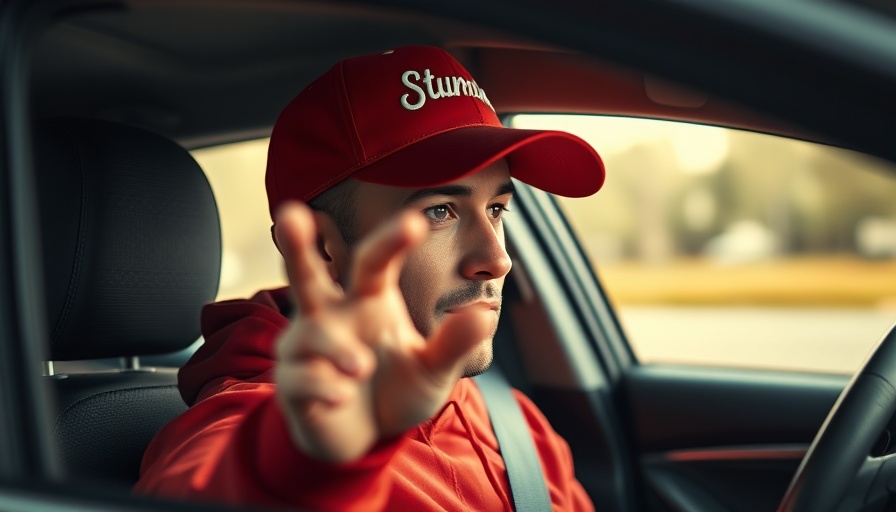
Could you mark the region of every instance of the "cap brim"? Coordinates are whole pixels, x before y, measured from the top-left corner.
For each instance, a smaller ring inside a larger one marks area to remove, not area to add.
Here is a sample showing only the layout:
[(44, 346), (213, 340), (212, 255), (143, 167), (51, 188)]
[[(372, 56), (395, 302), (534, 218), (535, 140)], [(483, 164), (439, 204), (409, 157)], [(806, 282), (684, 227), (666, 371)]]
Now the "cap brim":
[(597, 192), (604, 182), (605, 172), (602, 160), (593, 148), (581, 139), (567, 132), (517, 129), (478, 125), (462, 127), (436, 134), (403, 147), (364, 166), (350, 176), (361, 181), (393, 186), (420, 188), (441, 185), (475, 173), (502, 158), (507, 158), (511, 176), (523, 182), (551, 193), (569, 197), (585, 197)]

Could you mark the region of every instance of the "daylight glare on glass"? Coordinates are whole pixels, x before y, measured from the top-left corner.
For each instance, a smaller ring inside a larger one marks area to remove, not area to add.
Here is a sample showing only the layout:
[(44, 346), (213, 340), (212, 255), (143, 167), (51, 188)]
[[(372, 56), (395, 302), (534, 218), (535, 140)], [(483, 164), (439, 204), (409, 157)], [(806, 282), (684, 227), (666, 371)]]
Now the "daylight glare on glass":
[(513, 118), (514, 127), (572, 131), (593, 145), (607, 164), (607, 185), (593, 197), (582, 199), (559, 198), (616, 309), (641, 362), (668, 362), (777, 368), (852, 373), (896, 317), (896, 173), (892, 166), (849, 151), (778, 137), (720, 128), (650, 120), (589, 116), (520, 115)]

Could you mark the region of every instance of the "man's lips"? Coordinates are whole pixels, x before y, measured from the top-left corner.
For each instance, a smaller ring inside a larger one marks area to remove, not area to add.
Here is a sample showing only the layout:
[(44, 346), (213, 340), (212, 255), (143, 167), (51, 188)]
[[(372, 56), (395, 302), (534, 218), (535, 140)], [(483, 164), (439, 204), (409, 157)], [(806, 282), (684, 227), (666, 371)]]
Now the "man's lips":
[(478, 310), (485, 310), (483, 311), (491, 310), (497, 312), (500, 310), (501, 304), (500, 300), (484, 299), (483, 300), (479, 300), (452, 307), (445, 310), (446, 313), (460, 313), (465, 311)]

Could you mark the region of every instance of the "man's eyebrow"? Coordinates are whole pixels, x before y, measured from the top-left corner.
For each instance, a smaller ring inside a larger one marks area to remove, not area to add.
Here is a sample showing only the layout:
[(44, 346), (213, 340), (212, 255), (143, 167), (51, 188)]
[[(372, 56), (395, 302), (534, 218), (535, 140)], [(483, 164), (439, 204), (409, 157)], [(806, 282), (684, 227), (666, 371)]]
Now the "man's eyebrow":
[(412, 193), (404, 199), (403, 204), (409, 204), (424, 198), (439, 195), (468, 197), (472, 195), (473, 191), (472, 187), (459, 185), (446, 185), (444, 186), (421, 189)]
[[(402, 203), (406, 205), (425, 198), (439, 195), (468, 197), (472, 195), (473, 191), (472, 187), (460, 185), (446, 185), (444, 186), (436, 187), (417, 190), (404, 199)], [(496, 189), (495, 197), (507, 194), (513, 194), (515, 190), (512, 182), (508, 181), (500, 186)]]
[(507, 194), (514, 194), (515, 190), (514, 186), (512, 182), (508, 181), (500, 186), (497, 190), (495, 196), (499, 196)]

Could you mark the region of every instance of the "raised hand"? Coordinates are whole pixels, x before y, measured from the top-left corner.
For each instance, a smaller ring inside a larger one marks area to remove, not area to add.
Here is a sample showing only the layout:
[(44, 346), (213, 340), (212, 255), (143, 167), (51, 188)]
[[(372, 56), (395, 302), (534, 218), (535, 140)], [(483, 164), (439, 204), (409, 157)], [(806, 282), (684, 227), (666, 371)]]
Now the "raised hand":
[(354, 254), (350, 278), (343, 291), (334, 283), (317, 249), (315, 223), (309, 207), (295, 202), (281, 209), (277, 218), (278, 240), (284, 257), (296, 314), (277, 342), (277, 396), (296, 447), (312, 457), (335, 462), (354, 460), (364, 455), (379, 439), (399, 434), (434, 415), (445, 402), (461, 375), (463, 358), (494, 330), (495, 315), (474, 309), (447, 316), (428, 339), (424, 339), (411, 322), (398, 282), (406, 256), (428, 237), (428, 222), (421, 214), (403, 213), (382, 226), (359, 245)]

